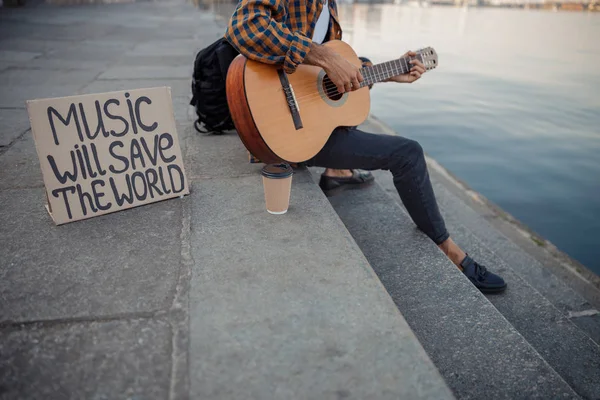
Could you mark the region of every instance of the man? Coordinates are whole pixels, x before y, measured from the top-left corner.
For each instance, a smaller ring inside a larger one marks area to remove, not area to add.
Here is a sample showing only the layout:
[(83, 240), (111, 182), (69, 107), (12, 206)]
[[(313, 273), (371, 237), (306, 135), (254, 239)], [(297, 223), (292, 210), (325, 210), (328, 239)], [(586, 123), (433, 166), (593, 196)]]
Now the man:
[[(342, 33), (338, 20), (335, 0), (241, 0), (232, 15), (225, 36), (230, 44), (246, 57), (264, 63), (281, 65), (286, 73), (292, 74), (301, 63), (322, 67), (340, 93), (358, 89), (363, 79), (358, 68), (331, 49), (320, 44), (328, 40), (341, 39)], [(429, 177), (423, 151), (416, 141), (398, 136), (380, 135), (363, 132), (355, 128), (344, 127), (335, 129), (322, 150), (305, 164), (324, 167), (334, 174), (347, 174), (349, 169), (375, 170), (380, 169), (391, 171), (396, 188), (406, 208), (417, 227), (427, 235), (470, 280), (483, 293), (501, 293), (506, 287), (504, 280), (476, 262), (454, 243), (447, 232), (444, 221), (439, 211)], [(404, 83), (412, 83), (419, 79), (426, 70), (421, 62), (414, 60), (409, 73), (392, 77), (389, 81)], [(415, 52), (409, 52), (405, 55), (415, 56)]]

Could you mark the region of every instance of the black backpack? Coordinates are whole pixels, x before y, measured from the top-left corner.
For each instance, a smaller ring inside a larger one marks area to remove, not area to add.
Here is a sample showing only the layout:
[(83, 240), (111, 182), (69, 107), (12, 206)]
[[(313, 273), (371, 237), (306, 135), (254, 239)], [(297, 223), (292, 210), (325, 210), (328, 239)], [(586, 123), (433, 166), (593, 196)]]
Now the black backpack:
[(226, 95), (226, 80), (228, 68), (235, 57), (239, 54), (225, 38), (220, 38), (209, 46), (198, 52), (195, 59), (193, 77), (191, 87), (193, 97), (189, 104), (195, 107), (197, 118), (194, 124), (197, 131), (204, 133), (222, 134), (227, 130), (235, 129), (228, 107)]

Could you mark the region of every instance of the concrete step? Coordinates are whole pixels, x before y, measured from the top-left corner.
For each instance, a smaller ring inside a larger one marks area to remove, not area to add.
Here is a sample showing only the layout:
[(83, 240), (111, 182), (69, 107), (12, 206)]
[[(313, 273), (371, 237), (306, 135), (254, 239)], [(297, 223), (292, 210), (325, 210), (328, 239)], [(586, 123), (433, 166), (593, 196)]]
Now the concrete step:
[[(378, 184), (369, 188), (330, 198), (331, 203), (413, 330), (446, 381), (458, 398), (512, 399), (517, 398), (579, 398), (566, 382), (504, 317), (467, 279), (427, 237), (419, 231), (398, 204)], [(318, 179), (319, 169), (314, 168), (313, 179)]]
[[(503, 295), (488, 295), (488, 299), (569, 385), (583, 398), (598, 398), (600, 394), (600, 348), (589, 336), (570, 321), (563, 313), (512, 269), (510, 264), (505, 261), (504, 255), (494, 251), (467, 228), (465, 224), (475, 225), (474, 219), (481, 224), (481, 219), (472, 214), (458, 213), (458, 209), (466, 206), (462, 201), (436, 182), (435, 189), (442, 214), (453, 239), (474, 258), (502, 276), (510, 286)], [(392, 181), (391, 174), (377, 172), (376, 177), (377, 181), (400, 207), (401, 202)], [(512, 249), (513, 252), (523, 252), (518, 249)]]
[(540, 293), (567, 317), (578, 316), (571, 318), (571, 321), (588, 334), (596, 343), (600, 343), (600, 316), (594, 306), (555, 275), (539, 261), (528, 254), (490, 224), (485, 218), (481, 216), (455, 195), (441, 181), (434, 178), (432, 180), (435, 192), (439, 195), (439, 206), (444, 210), (447, 221), (451, 226), (461, 226), (491, 252), (499, 256), (506, 265)]
[(207, 399), (433, 399), (452, 399), (452, 393), (326, 198), (312, 180), (307, 170), (299, 170), (294, 174), (289, 212), (283, 216), (266, 213), (260, 165), (248, 163), (247, 153), (236, 134), (217, 136), (184, 134), (187, 168), (194, 180), (186, 214), (190, 221), (182, 234), (189, 236), (190, 248), (184, 251), (190, 271), (189, 363), (190, 367), (190, 398)]

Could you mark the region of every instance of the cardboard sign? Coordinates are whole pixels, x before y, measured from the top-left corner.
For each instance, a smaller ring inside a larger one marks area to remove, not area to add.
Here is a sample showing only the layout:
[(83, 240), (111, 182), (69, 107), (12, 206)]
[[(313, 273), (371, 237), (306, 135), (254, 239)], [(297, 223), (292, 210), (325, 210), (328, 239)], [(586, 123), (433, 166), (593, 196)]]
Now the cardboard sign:
[(49, 212), (56, 225), (88, 218), (188, 194), (189, 190), (182, 159), (172, 107), (170, 88), (163, 87), (28, 101), (27, 106), (46, 191)]

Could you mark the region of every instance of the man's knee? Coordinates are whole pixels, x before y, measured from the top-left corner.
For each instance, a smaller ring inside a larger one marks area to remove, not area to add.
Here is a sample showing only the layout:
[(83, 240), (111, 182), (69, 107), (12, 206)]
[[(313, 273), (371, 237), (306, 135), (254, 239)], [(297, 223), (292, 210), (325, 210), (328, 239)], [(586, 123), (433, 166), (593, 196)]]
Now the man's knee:
[(414, 140), (410, 139), (408, 139), (406, 145), (408, 149), (409, 154), (413, 155), (416, 159), (423, 159), (424, 157), (424, 152), (423, 148), (420, 144), (420, 143)]
[(394, 159), (393, 162), (402, 169), (406, 169), (421, 168), (425, 166), (425, 162), (424, 151), (420, 143), (414, 140), (402, 138), (399, 140), (393, 155)]

